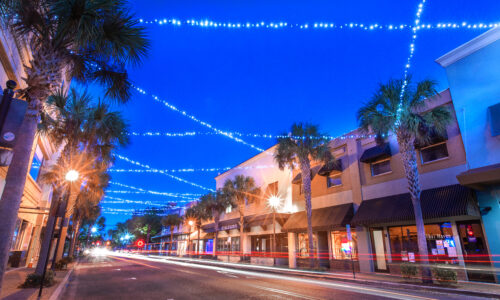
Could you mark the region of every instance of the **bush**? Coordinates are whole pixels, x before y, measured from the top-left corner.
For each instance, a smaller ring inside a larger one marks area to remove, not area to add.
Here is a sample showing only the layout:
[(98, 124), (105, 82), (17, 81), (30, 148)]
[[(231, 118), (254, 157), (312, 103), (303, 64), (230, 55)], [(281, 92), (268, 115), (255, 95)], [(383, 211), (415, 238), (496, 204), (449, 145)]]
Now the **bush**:
[[(18, 287), (23, 288), (35, 288), (40, 286), (42, 276), (35, 273), (30, 273), (32, 274), (28, 274), (26, 278), (24, 283), (23, 283)], [(55, 282), (54, 278), (55, 276), (55, 272), (51, 270), (47, 270), (45, 276), (45, 278), (43, 284), (46, 287), (52, 286)]]
[(449, 267), (443, 266), (434, 266), (436, 267), (432, 267), (432, 272), (434, 276), (440, 283), (451, 284), (456, 283), (457, 281), (457, 271)]
[(411, 263), (403, 263), (400, 265), (401, 273), (402, 277), (407, 278), (411, 278), (416, 276), (418, 272), (418, 269), (416, 265)]
[(67, 261), (63, 259), (62, 259), (58, 261), (57, 261), (54, 266), (55, 269), (58, 270), (62, 270), (66, 268), (67, 266)]

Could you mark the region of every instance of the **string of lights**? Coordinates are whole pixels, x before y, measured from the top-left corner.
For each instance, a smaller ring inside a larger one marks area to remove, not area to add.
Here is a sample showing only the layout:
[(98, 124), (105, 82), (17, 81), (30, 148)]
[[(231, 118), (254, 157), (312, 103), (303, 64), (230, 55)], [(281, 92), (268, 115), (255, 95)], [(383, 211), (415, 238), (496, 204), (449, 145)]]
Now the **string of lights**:
[(159, 206), (163, 207), (168, 205), (170, 203), (186, 203), (193, 202), (190, 200), (178, 200), (174, 202), (170, 201), (166, 202), (162, 200), (159, 200), (163, 203), (158, 203), (158, 201), (146, 200), (148, 201), (134, 200), (124, 199), (122, 198), (107, 195), (103, 198), (113, 200), (115, 201), (110, 201), (104, 200), (99, 203), (104, 204), (137, 204), (146, 205)]
[(408, 77), (412, 59), (414, 55), (415, 48), (415, 44), (417, 37), (417, 33), (419, 29), (421, 17), (424, 7), (426, 0), (422, 0), (419, 4), (416, 14), (414, 25), (412, 28), (412, 34), (411, 41), (409, 49), (409, 55), (407, 59), (407, 62), (404, 69), (403, 83), (401, 87), (400, 96), (400, 103), (397, 111), (396, 126), (399, 126), (399, 119), (402, 112), (402, 105), (403, 97), (407, 87), (408, 83)]
[[(249, 143), (245, 141), (240, 138), (233, 136), (230, 132), (223, 131), (206, 122), (200, 120), (194, 116), (189, 114), (185, 111), (181, 110), (180, 109), (164, 100), (161, 99), (157, 96), (151, 94), (150, 96), (156, 101), (165, 105), (165, 106), (173, 111), (177, 112), (190, 119), (205, 127), (206, 127), (220, 135), (227, 137), (237, 142), (245, 145), (250, 147), (255, 150), (263, 153), (264, 149)], [(146, 91), (138, 87), (133, 87), (140, 93), (144, 95), (149, 95)]]
[(155, 195), (159, 195), (177, 198), (186, 199), (192, 201), (196, 200), (196, 198), (184, 196), (182, 195), (164, 192), (160, 192), (149, 190), (147, 190), (133, 186), (127, 185), (112, 181), (108, 182), (111, 184), (130, 189), (135, 190), (149, 194)]
[[(138, 190), (133, 191), (123, 190), (107, 190), (106, 193), (123, 194), (147, 194), (147, 192), (141, 191), (136, 191)], [(186, 193), (169, 193), (169, 195), (183, 196), (190, 197), (188, 196), (197, 197), (201, 196), (204, 194)]]
[[(211, 132), (187, 132), (181, 133), (159, 132), (146, 132), (140, 133), (136, 132), (132, 132), (131, 135), (134, 136), (157, 137), (186, 137), (200, 135), (217, 135), (217, 133)], [(289, 137), (295, 139), (305, 139), (305, 136), (276, 135), (272, 134), (249, 133), (231, 132), (228, 131), (226, 132), (234, 136), (244, 137), (261, 138), (272, 139), (287, 138)], [(327, 140), (342, 139), (340, 140), (349, 139), (357, 139), (372, 138), (376, 135), (352, 134), (347, 134), (349, 135), (333, 136), (326, 135), (317, 137), (315, 136), (311, 136), (310, 139), (323, 139)]]
[[(140, 23), (155, 25), (169, 25), (177, 27), (184, 26), (208, 28), (251, 29), (294, 29), (309, 30), (313, 29), (342, 30), (384, 31), (395, 31), (412, 30), (414, 26), (410, 24), (383, 24), (375, 23), (367, 24), (354, 22), (346, 23), (320, 22), (312, 22), (302, 23), (278, 21), (279, 22), (222, 22), (209, 19), (204, 19), (200, 20), (190, 19), (183, 20), (175, 18), (167, 19), (168, 18), (158, 19), (149, 20), (145, 19), (139, 19)], [(424, 29), (486, 29), (500, 26), (500, 22), (487, 23), (487, 22), (476, 23), (460, 22), (440, 22), (438, 23), (417, 24), (417, 30)]]
[[(226, 171), (230, 169), (230, 167), (225, 167), (223, 168), (189, 168), (173, 169), (169, 169), (161, 170), (161, 171), (173, 173), (181, 173), (202, 172), (215, 172)], [(132, 169), (109, 169), (110, 172), (121, 173), (160, 173), (156, 170)]]
[(114, 154), (116, 157), (127, 162), (149, 170), (154, 170), (158, 173), (164, 174), (165, 175), (180, 182), (182, 182), (199, 188), (213, 192), (214, 190), (195, 183), (189, 181), (174, 175), (164, 172), (166, 171), (156, 169), (151, 167), (148, 165), (140, 163), (118, 154)]

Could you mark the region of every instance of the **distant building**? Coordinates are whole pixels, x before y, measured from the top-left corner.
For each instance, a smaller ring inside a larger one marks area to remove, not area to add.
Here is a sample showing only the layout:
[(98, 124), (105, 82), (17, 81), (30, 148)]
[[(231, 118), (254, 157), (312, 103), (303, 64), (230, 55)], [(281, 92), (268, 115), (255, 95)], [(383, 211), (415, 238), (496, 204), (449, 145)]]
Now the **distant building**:
[(500, 271), (500, 262), (499, 258), (500, 250), (500, 28), (494, 28), (440, 57), (437, 61), (446, 71), (451, 93), (456, 110), (458, 122), (463, 138), (465, 149), (467, 170), (457, 175), (460, 184), (473, 188), (476, 192), (477, 198), (482, 215), (483, 225), (466, 229), (473, 233), (477, 230), (482, 231), (484, 226), (484, 251), (477, 251), (468, 248), (479, 243), (473, 236), (465, 238), (463, 242), (468, 244), (466, 251), (477, 256), (470, 259), (481, 260), (479, 255), (487, 253), (489, 247), (489, 253), (497, 255), (494, 259), (496, 269)]

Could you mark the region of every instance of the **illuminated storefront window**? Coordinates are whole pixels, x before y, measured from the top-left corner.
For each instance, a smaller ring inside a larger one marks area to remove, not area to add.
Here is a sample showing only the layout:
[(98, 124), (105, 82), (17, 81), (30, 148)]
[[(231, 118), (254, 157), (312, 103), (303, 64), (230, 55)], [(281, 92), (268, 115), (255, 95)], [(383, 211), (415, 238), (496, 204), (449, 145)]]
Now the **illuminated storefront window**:
[(357, 258), (357, 237), (355, 232), (351, 233), (352, 237), (352, 241), (349, 241), (348, 236), (346, 231), (332, 231), (331, 234), (333, 259), (350, 259), (352, 254), (352, 258)]
[[(307, 233), (299, 233), (297, 236), (297, 254), (299, 258), (309, 257), (309, 245), (308, 241), (309, 241)], [(318, 249), (318, 243), (317, 234), (313, 232), (313, 245), (314, 249)]]

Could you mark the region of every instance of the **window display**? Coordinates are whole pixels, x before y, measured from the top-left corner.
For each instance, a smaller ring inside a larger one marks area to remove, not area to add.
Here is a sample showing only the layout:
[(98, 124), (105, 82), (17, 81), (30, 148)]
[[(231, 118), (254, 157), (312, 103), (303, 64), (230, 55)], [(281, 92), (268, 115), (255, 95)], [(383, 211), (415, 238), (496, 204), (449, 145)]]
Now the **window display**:
[(331, 231), (332, 249), (333, 259), (350, 259), (352, 254), (352, 258), (357, 258), (357, 237), (355, 232), (351, 233), (352, 237), (352, 241), (349, 241), (348, 236), (346, 231)]
[[(297, 236), (297, 242), (298, 244), (297, 249), (298, 253), (297, 254), (299, 258), (309, 257), (309, 245), (308, 241), (309, 241), (307, 233), (299, 233)], [(318, 249), (318, 243), (317, 234), (313, 232), (313, 246), (315, 250)]]

